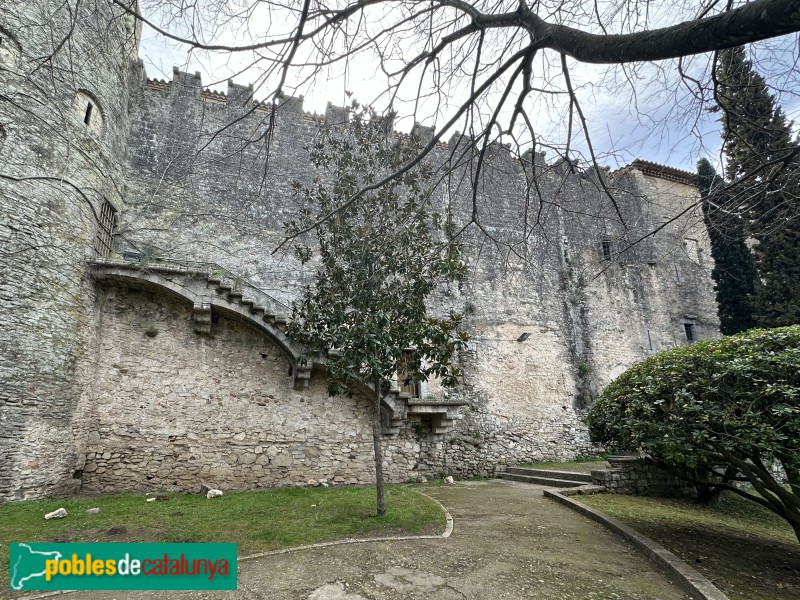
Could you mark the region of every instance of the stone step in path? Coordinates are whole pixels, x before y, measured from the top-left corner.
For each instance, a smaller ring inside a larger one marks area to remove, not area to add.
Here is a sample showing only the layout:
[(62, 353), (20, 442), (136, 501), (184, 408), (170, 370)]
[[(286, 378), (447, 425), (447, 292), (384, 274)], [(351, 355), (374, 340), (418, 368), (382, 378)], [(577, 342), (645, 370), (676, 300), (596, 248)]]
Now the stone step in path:
[(552, 487), (565, 488), (570, 488), (588, 485), (592, 484), (591, 474), (578, 472), (524, 467), (508, 467), (506, 471), (498, 476), (503, 479)]

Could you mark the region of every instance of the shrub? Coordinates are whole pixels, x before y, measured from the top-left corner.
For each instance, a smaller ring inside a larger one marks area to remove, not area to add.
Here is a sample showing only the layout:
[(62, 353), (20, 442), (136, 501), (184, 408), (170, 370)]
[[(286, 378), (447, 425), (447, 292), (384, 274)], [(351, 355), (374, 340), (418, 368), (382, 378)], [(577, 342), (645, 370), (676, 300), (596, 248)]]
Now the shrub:
[[(658, 354), (631, 368), (608, 386), (587, 417), (592, 441), (622, 450), (643, 451), (657, 463), (681, 474), (701, 487), (733, 491), (763, 505), (788, 520), (800, 540), (800, 325), (770, 330), (753, 330), (734, 336), (694, 344)], [(777, 482), (771, 468), (776, 461), (782, 465), (789, 482), (789, 489)], [(753, 490), (735, 484), (738, 480), (752, 483)]]

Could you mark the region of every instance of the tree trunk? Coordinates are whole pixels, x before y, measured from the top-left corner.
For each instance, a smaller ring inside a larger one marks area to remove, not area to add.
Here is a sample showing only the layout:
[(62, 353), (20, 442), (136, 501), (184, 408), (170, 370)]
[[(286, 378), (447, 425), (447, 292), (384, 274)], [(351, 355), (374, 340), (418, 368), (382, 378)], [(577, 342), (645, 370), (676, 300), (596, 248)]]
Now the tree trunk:
[(790, 520), (790, 524), (797, 538), (798, 542), (800, 542), (800, 521)]
[(381, 439), (382, 435), (381, 414), (381, 395), (380, 380), (376, 379), (374, 383), (375, 387), (375, 400), (373, 422), (373, 439), (376, 481), (377, 516), (385, 516), (384, 487), (382, 464), (382, 456)]
[[(705, 486), (695, 482), (696, 498), (698, 503), (712, 507), (717, 506), (725, 490), (724, 488), (712, 486)], [(711, 484), (718, 482), (726, 484), (730, 483), (735, 476), (738, 470), (734, 467), (730, 467), (726, 468), (725, 474), (721, 477), (714, 475), (713, 470), (705, 467), (699, 467), (692, 471), (692, 476), (696, 479), (702, 481), (707, 481)]]

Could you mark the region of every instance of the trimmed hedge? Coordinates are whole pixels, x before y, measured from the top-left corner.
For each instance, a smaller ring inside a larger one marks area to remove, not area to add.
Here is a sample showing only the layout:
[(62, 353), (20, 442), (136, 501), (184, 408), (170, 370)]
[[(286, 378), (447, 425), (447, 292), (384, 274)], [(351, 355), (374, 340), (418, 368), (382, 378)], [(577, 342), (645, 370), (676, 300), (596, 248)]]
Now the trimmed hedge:
[[(800, 325), (769, 330), (754, 329), (734, 336), (704, 341), (658, 354), (631, 368), (610, 384), (589, 412), (587, 419), (592, 440), (605, 446), (628, 451), (643, 451), (656, 460), (677, 470), (696, 473), (698, 469), (713, 469), (715, 474), (725, 473), (749, 481), (775, 512), (790, 520), (796, 531), (800, 533)], [(772, 476), (770, 466), (775, 460), (781, 463), (789, 480), (791, 492), (777, 484)], [(733, 489), (733, 484), (720, 486)]]

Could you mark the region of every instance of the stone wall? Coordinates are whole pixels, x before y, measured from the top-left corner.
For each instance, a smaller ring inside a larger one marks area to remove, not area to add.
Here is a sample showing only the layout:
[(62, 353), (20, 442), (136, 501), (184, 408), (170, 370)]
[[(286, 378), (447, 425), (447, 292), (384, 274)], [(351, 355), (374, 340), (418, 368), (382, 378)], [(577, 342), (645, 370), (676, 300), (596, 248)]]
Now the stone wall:
[[(0, 54), (0, 127), (4, 133), (0, 149), (0, 299), (3, 323), (0, 327), (0, 501), (74, 491), (80, 487), (79, 471), (85, 458), (78, 447), (85, 434), (83, 419), (77, 418), (81, 387), (91, 384), (83, 360), (92, 336), (89, 320), (95, 287), (86, 276), (85, 260), (91, 255), (98, 215), (105, 200), (122, 208), (121, 165), (123, 161), (130, 54), (135, 45), (129, 23), (105, 1), (82, 1), (79, 13), (71, 15), (64, 3), (47, 0), (0, 0), (0, 36), (7, 51)], [(86, 124), (85, 92), (90, 89), (94, 103), (93, 120)], [(57, 47), (69, 31), (73, 20), (80, 24), (69, 44)]]
[[(120, 212), (114, 251), (135, 250), (145, 256), (215, 263), (288, 305), (313, 279), (313, 270), (298, 263), (289, 250), (272, 253), (282, 239), (282, 226), (298, 209), (291, 183), (315, 178), (306, 151), (323, 127), (340, 127), (348, 111), (330, 106), (325, 115), (304, 114), (301, 99), (283, 98), (275, 112), (254, 100), (252, 87), (230, 83), (226, 94), (205, 90), (200, 75), (174, 71), (172, 81), (149, 80), (140, 61), (134, 61), (136, 30), (104, 0), (86, 0), (72, 53), (57, 56), (57, 71), (33, 70), (32, 57), (45, 55), (67, 23), (56, 0), (0, 1), (0, 34), (15, 37), (1, 57), (0, 84), (16, 102), (0, 104), (0, 160), (5, 173), (19, 180), (2, 179), (4, 261), (0, 265), (0, 295), (12, 323), (0, 331), (0, 498), (21, 498), (66, 490), (193, 489), (201, 478), (226, 488), (282, 485), (320, 478), (344, 482), (369, 481), (372, 466), (365, 399), (327, 399), (324, 372), (314, 372), (308, 392), (293, 391), (286, 361), (264, 336), (220, 312), (209, 338), (193, 333), (189, 308), (162, 292), (102, 285), (88, 277), (86, 265), (105, 200)], [(613, 175), (561, 161), (548, 165), (541, 154), (513, 157), (502, 145), (488, 148), (475, 196), (470, 185), (477, 163), (469, 159), (468, 140), (456, 134), (427, 159), (441, 180), (434, 197), (451, 211), (457, 227), (476, 217), (482, 229), (467, 227), (462, 239), (469, 272), (462, 282), (442, 288), (430, 302), (432, 312), (463, 311), (472, 340), (459, 359), (465, 375), (463, 387), (446, 391), (433, 380), (424, 387), (426, 397), (464, 402), (463, 418), (444, 436), (411, 424), (386, 441), (386, 470), (394, 481), (430, 474), (487, 475), (499, 464), (570, 458), (592, 450), (582, 416), (604, 386), (627, 367), (659, 350), (687, 343), (688, 327), (697, 338), (717, 335), (718, 324), (710, 275), (712, 265), (701, 217), (693, 212), (662, 226), (697, 200), (690, 175), (635, 165)], [(86, 102), (92, 102), (99, 120), (84, 123)]]
[(690, 484), (677, 478), (668, 472), (642, 459), (625, 458), (617, 459), (609, 458), (610, 469), (604, 470), (591, 471), (593, 484), (604, 488), (606, 492), (616, 494), (664, 496), (692, 496), (696, 493), (694, 487)]
[[(223, 489), (271, 487), (324, 479), (334, 483), (367, 483), (373, 480), (371, 405), (366, 397), (329, 397), (323, 376), (314, 377), (308, 390), (293, 390), (287, 359), (275, 345), (247, 324), (222, 315), (213, 323), (211, 336), (199, 336), (193, 332), (190, 307), (154, 291), (104, 284), (98, 293), (95, 317), (98, 339), (92, 359), (93, 386), (86, 388), (82, 402), (90, 412), (82, 490), (90, 493), (129, 490), (196, 490), (202, 481)], [(397, 438), (386, 446), (386, 467), (389, 480), (404, 481), (412, 477), (421, 445)]]

